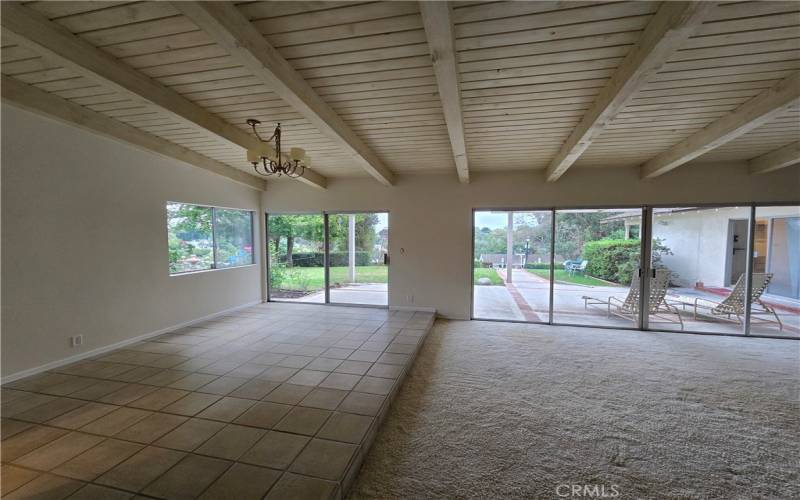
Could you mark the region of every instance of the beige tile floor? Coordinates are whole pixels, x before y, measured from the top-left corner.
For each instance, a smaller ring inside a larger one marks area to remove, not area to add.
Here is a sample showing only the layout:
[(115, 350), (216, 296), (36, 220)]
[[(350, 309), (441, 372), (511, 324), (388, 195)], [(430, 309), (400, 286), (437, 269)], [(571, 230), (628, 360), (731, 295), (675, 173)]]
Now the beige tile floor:
[(2, 497), (6, 499), (118, 499), (137, 498), (183, 499), (342, 498), (352, 482), (390, 404), (433, 322), (433, 314), (380, 309), (272, 303), (259, 305), (8, 384), (2, 387)]

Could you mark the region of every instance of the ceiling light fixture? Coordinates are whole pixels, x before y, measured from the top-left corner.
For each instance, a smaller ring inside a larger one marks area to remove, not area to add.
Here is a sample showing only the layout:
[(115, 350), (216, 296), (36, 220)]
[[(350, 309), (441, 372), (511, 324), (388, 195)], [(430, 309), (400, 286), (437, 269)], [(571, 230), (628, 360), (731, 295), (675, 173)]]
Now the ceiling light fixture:
[[(281, 151), (281, 127), (279, 122), (272, 136), (265, 140), (259, 134), (256, 128), (261, 122), (255, 119), (248, 119), (247, 123), (252, 127), (254, 133), (261, 143), (257, 149), (248, 149), (247, 154), (247, 161), (251, 163), (257, 174), (264, 176), (269, 176), (277, 174), (278, 176), (285, 175), (292, 178), (301, 177), (312, 161), (306, 155), (305, 150), (301, 148), (291, 148), (288, 155)], [(270, 145), (273, 141), (275, 146)]]

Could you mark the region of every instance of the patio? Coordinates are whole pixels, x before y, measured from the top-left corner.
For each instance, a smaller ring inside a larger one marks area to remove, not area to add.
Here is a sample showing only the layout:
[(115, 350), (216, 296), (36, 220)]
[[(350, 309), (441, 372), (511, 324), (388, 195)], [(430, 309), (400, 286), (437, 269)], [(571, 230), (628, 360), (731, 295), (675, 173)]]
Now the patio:
[[(504, 284), (500, 286), (473, 285), (474, 295), (473, 317), (477, 319), (497, 319), (521, 321), (547, 322), (549, 303), (549, 280), (516, 268), (512, 274), (512, 283), (507, 283), (504, 269), (497, 270)], [(590, 296), (605, 301), (611, 296), (623, 300), (628, 292), (628, 287), (616, 286), (589, 286), (555, 281), (553, 293), (553, 323), (578, 324), (594, 326), (635, 327), (634, 322), (614, 315), (608, 316), (607, 310), (599, 306), (586, 307), (583, 297)], [(738, 323), (714, 319), (694, 319), (692, 307), (682, 305), (681, 301), (689, 302), (695, 298), (719, 302), (726, 296), (724, 289), (711, 291), (688, 287), (674, 287), (668, 289), (667, 302), (677, 307), (683, 322), (683, 331), (714, 333), (737, 334), (742, 332), (742, 327)], [(783, 324), (782, 332), (776, 323), (753, 323), (750, 334), (792, 337), (800, 337), (800, 301), (765, 294), (761, 299), (773, 308)], [(667, 315), (663, 318), (650, 318), (650, 328), (662, 330), (681, 330), (677, 317), (671, 318)]]

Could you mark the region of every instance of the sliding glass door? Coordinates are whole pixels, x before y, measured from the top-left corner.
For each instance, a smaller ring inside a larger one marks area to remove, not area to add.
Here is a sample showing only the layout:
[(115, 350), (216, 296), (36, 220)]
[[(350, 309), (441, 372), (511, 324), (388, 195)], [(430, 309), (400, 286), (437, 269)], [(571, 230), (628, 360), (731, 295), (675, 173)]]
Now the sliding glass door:
[(388, 306), (388, 251), (389, 235), (388, 212), (376, 213), (328, 214), (328, 252), (330, 265), (329, 272), (329, 299), (330, 303)]
[(555, 224), (553, 302), (553, 323), (630, 328), (639, 328), (640, 286), (639, 272), (641, 256), (641, 229), (642, 209), (580, 209), (555, 211)]
[(325, 303), (325, 275), (324, 216), (320, 214), (280, 214), (268, 216), (268, 262), (269, 274), (268, 279), (270, 300), (300, 302)]
[(784, 206), (757, 207), (755, 211), (754, 246), (752, 265), (752, 274), (750, 322), (750, 334), (800, 338), (800, 206)]
[(548, 322), (549, 318), (552, 215), (551, 210), (541, 211), (477, 211), (474, 215), (473, 294), (473, 314), (474, 318), (536, 322)]
[(331, 303), (388, 306), (388, 241), (389, 235), (388, 212), (341, 214), (267, 214), (268, 279), (269, 300), (312, 303)]

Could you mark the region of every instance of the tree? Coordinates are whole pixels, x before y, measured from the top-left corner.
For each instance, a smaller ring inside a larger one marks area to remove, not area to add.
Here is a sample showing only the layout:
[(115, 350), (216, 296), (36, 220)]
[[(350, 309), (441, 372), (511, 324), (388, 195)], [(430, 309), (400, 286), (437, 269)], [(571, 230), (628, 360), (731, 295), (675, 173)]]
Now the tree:
[(301, 238), (310, 241), (322, 241), (324, 236), (323, 217), (319, 215), (274, 215), (269, 217), (269, 235), (274, 247), (274, 252), (279, 254), (281, 239), (286, 239), (286, 266), (292, 267), (292, 257), (295, 240)]

